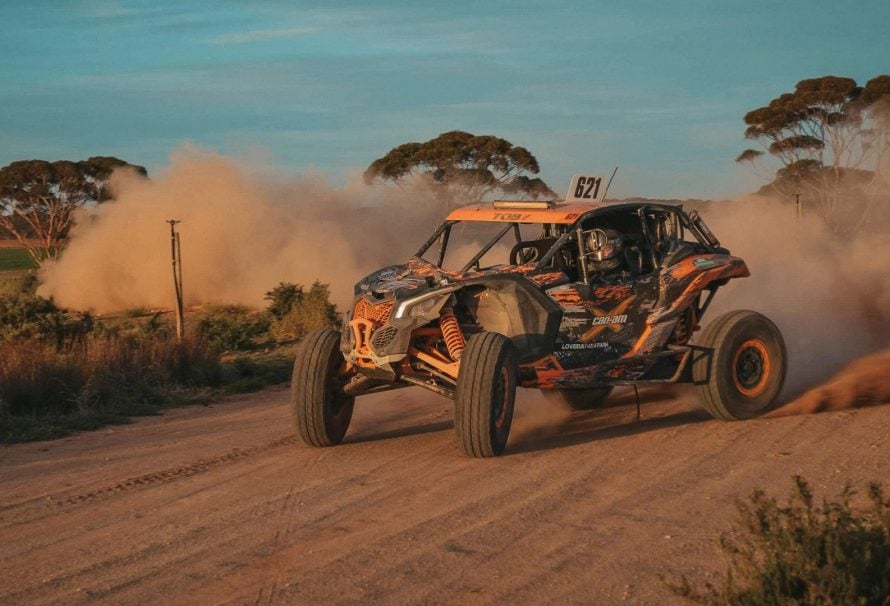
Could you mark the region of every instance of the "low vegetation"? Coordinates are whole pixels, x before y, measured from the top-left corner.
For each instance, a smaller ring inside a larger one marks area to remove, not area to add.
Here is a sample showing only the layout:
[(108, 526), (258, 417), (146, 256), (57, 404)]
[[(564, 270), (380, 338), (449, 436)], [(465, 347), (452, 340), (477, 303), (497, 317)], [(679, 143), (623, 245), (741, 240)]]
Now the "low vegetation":
[(283, 341), (293, 341), (300, 340), (308, 333), (324, 327), (336, 325), (338, 317), (335, 306), (329, 302), (330, 292), (328, 286), (315, 281), (307, 292), (297, 284), (281, 283), (266, 294), (266, 300), (269, 301), (268, 312), (270, 316), (270, 332), (277, 339)]
[(268, 314), (254, 312), (245, 307), (237, 306), (213, 306), (208, 308), (198, 321), (197, 326), (198, 333), (204, 338), (225, 351), (243, 351), (252, 349), (255, 345), (257, 340), (267, 335), (270, 325)]
[(78, 313), (58, 308), (52, 300), (34, 295), (33, 284), (14, 294), (0, 296), (0, 442), (55, 438), (71, 431), (127, 421), (132, 416), (154, 414), (168, 406), (205, 400), (219, 394), (248, 392), (289, 380), (294, 344), (309, 331), (336, 323), (337, 315), (334, 306), (329, 303), (327, 286), (316, 283), (307, 291), (298, 285), (283, 283), (269, 293), (270, 308), (262, 311), (230, 306), (216, 306), (190, 314), (186, 338), (177, 340), (170, 320), (165, 313), (138, 309), (130, 310), (115, 318), (97, 318), (88, 313)]
[(739, 519), (735, 530), (721, 538), (721, 547), (730, 559), (730, 567), (717, 584), (705, 583), (704, 588), (694, 588), (685, 576), (677, 583), (667, 583), (673, 592), (699, 604), (762, 606), (780, 604), (885, 606), (890, 603), (890, 500), (885, 497), (880, 486), (873, 483), (867, 489), (868, 508), (857, 509), (853, 507), (854, 492), (848, 485), (837, 500), (817, 502), (808, 483), (796, 475), (789, 502), (783, 505), (758, 490), (753, 493), (748, 502), (739, 504)]

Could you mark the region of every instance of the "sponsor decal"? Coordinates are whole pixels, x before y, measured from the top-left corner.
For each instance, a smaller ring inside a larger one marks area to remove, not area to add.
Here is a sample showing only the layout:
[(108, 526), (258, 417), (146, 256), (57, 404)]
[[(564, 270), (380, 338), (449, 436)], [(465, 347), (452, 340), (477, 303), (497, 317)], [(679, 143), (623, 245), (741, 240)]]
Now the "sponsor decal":
[(621, 314), (619, 315), (595, 317), (591, 322), (591, 326), (608, 325), (623, 324), (627, 322), (627, 314)]
[(578, 350), (601, 349), (608, 349), (610, 346), (610, 344), (606, 342), (593, 342), (591, 343), (566, 343), (562, 344), (561, 349), (564, 350)]
[(696, 267), (704, 269), (716, 266), (718, 265), (718, 262), (712, 259), (704, 258), (698, 258), (693, 261), (693, 263)]
[(496, 213), (492, 216), (494, 221), (522, 221), (529, 218), (532, 215), (528, 214), (514, 213)]
[(624, 313), (635, 299), (635, 296), (630, 296), (608, 312), (592, 307), (588, 309), (595, 316), (591, 321), (592, 328), (585, 333), (582, 337), (582, 342), (590, 342), (605, 330), (609, 329), (617, 333), (621, 331), (628, 318), (627, 314)]
[(609, 300), (624, 299), (630, 296), (631, 290), (629, 286), (623, 285), (611, 285), (597, 288), (594, 292), (594, 298), (600, 300)]

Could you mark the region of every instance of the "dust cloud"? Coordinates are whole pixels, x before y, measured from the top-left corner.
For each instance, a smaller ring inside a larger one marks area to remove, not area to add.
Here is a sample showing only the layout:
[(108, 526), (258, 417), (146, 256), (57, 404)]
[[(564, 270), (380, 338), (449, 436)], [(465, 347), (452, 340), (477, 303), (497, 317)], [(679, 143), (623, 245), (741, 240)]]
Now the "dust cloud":
[[(168, 219), (180, 219), (186, 302), (189, 306), (217, 302), (262, 306), (264, 293), (283, 280), (307, 285), (316, 280), (331, 284), (333, 300), (342, 310), (351, 299), (354, 282), (371, 270), (407, 259), (448, 211), (422, 181), (402, 187), (367, 186), (357, 174), (342, 187), (332, 187), (319, 174), (290, 177), (189, 147), (173, 154), (169, 168), (149, 181), (130, 174), (115, 174), (111, 185), (115, 200), (85, 211), (79, 217), (62, 260), (43, 269), (40, 295), (53, 296), (59, 305), (104, 313), (133, 307), (170, 308), (173, 300)], [(890, 339), (890, 239), (887, 235), (861, 235), (843, 240), (832, 235), (814, 216), (798, 221), (792, 205), (753, 197), (730, 203), (714, 203), (702, 213), (727, 248), (747, 261), (753, 277), (731, 282), (717, 297), (708, 319), (731, 309), (754, 309), (772, 318), (784, 334), (789, 352), (789, 376), (782, 399), (787, 401), (857, 357), (888, 348)], [(542, 423), (529, 419), (532, 430)]]
[(773, 417), (796, 415), (838, 410), (854, 407), (864, 407), (890, 403), (890, 378), (887, 373), (890, 368), (890, 349), (851, 362), (833, 377), (821, 385), (808, 391), (798, 398), (767, 415)]
[(227, 302), (261, 307), (265, 293), (283, 280), (308, 285), (317, 280), (331, 285), (333, 300), (341, 310), (351, 300), (353, 284), (371, 270), (407, 259), (427, 237), (446, 212), (421, 182), (400, 187), (367, 186), (357, 174), (342, 188), (331, 187), (319, 174), (290, 178), (266, 170), (254, 169), (212, 153), (190, 148), (174, 152), (169, 168), (151, 180), (128, 174), (115, 174), (110, 184), (115, 200), (85, 211), (79, 217), (63, 257), (44, 269), (39, 294), (52, 297), (62, 306), (101, 313), (137, 307), (170, 308), (174, 302), (168, 219), (178, 219), (181, 236), (186, 306)]
[(798, 222), (793, 206), (773, 200), (755, 198), (711, 207), (704, 217), (726, 247), (734, 254), (745, 259), (751, 271), (751, 278), (734, 280), (717, 295), (713, 308), (707, 313), (710, 319), (731, 309), (751, 309), (765, 314), (775, 322), (782, 332), (788, 349), (789, 371), (783, 398), (792, 397), (855, 358), (887, 347), (890, 341), (890, 238), (882, 234), (862, 234), (844, 239), (832, 235), (816, 217), (805, 217)]

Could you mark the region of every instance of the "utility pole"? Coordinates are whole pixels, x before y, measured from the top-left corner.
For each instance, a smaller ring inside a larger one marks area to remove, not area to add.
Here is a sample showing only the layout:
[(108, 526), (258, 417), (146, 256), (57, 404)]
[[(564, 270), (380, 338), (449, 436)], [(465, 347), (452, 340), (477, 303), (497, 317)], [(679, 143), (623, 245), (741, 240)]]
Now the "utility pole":
[(801, 198), (801, 193), (794, 193), (796, 207), (797, 215), (797, 221), (799, 226), (802, 217), (802, 206), (800, 198)]
[(182, 221), (172, 219), (165, 221), (170, 224), (171, 240), (171, 249), (172, 265), (177, 307), (176, 326), (177, 339), (181, 341), (184, 335), (183, 292), (182, 277), (182, 262), (181, 253), (180, 236), (174, 226)]

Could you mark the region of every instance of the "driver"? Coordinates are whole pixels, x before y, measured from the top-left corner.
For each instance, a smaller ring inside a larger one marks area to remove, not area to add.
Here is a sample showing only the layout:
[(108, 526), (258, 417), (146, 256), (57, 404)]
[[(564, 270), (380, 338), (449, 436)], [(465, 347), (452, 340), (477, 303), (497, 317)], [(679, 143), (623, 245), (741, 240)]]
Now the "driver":
[(589, 232), (587, 243), (588, 255), (588, 269), (591, 273), (598, 274), (601, 278), (610, 275), (616, 275), (623, 270), (622, 263), (623, 257), (624, 239), (617, 230), (596, 228)]

